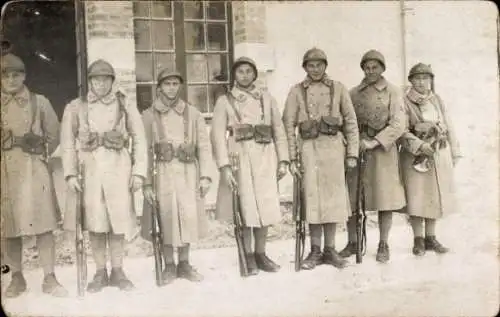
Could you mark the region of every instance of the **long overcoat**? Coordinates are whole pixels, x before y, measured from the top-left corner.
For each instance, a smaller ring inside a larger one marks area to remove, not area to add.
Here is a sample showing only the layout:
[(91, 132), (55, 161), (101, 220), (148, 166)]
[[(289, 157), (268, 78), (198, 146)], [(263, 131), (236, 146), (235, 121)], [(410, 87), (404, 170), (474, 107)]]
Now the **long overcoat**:
[[(368, 126), (376, 132), (374, 138), (381, 144), (372, 150), (366, 152), (366, 163), (363, 178), (366, 209), (373, 211), (388, 210), (401, 211), (406, 204), (404, 189), (400, 172), (400, 166), (397, 142), (405, 130), (405, 119), (402, 95), (398, 88), (388, 82), (385, 78), (381, 77), (376, 83), (368, 84), (364, 80), (350, 91), (351, 97), (356, 113), (361, 135), (360, 140), (364, 137), (364, 126)], [(354, 169), (348, 176), (348, 183), (352, 208), (356, 205), (357, 182), (359, 169)]]
[[(20, 147), (15, 147), (9, 150), (1, 150), (1, 208), (3, 231), (6, 238), (40, 234), (51, 231), (57, 228), (57, 224), (60, 216), (54, 189), (48, 164), (43, 155), (36, 155), (23, 152)], [(47, 146), (49, 154), (53, 152), (59, 143), (59, 121), (48, 99), (41, 95), (33, 94), (25, 87), (21, 92), (13, 96), (2, 93), (1, 100), (2, 143), (3, 143), (9, 129), (14, 137), (22, 137), (25, 133), (32, 132), (47, 139)]]
[[(459, 144), (451, 120), (441, 99), (437, 94), (431, 93), (430, 98), (420, 99), (412, 88), (405, 95), (405, 109), (408, 130), (404, 134), (401, 140), (403, 150), (400, 155), (407, 202), (407, 210), (410, 215), (435, 219), (454, 211), (453, 162), (452, 158), (460, 156)], [(445, 147), (439, 149), (433, 157), (430, 170), (424, 173), (416, 171), (412, 166), (416, 155), (420, 154), (419, 148), (425, 140), (420, 139), (412, 132), (415, 125), (424, 121), (438, 124), (447, 137)]]
[[(124, 234), (126, 239), (130, 239), (135, 227), (136, 219), (134, 211), (130, 186), (130, 181), (132, 174), (145, 178), (147, 170), (147, 143), (141, 117), (135, 105), (127, 103), (123, 97), (120, 103), (114, 88), (108, 95), (100, 99), (90, 91), (87, 96), (87, 102), (80, 99), (73, 100), (66, 106), (62, 120), (61, 139), (61, 148), (64, 174), (65, 180), (69, 177), (78, 175), (79, 162), (83, 162), (84, 176), (85, 228), (92, 232), (111, 232), (115, 234)], [(91, 151), (83, 150), (81, 146), (83, 137), (90, 132), (105, 133), (115, 129), (126, 139), (130, 139), (131, 147), (118, 150), (100, 146)], [(67, 187), (64, 226), (66, 230), (74, 231), (76, 224), (76, 192)]]
[[(160, 207), (161, 228), (163, 235), (163, 243), (168, 245), (181, 246), (187, 243), (192, 243), (205, 236), (208, 231), (208, 220), (204, 206), (204, 200), (200, 196), (200, 179), (204, 177), (209, 179), (209, 168), (212, 157), (208, 131), (203, 117), (198, 109), (180, 100), (173, 106), (167, 106), (160, 99), (156, 99), (151, 107), (144, 111), (142, 115), (149, 146), (149, 170), (146, 184), (153, 185)], [(154, 183), (152, 174), (153, 162), (152, 147), (154, 143), (163, 142), (169, 142), (176, 148), (185, 142), (195, 145), (196, 151), (196, 160), (192, 163), (183, 163), (175, 156), (171, 162), (156, 162), (157, 176)], [(145, 200), (142, 219), (142, 237), (151, 241), (151, 205)], [(187, 138), (185, 138), (185, 123), (187, 127)]]
[[(240, 190), (241, 208), (245, 224), (249, 227), (259, 227), (277, 224), (281, 218), (278, 186), (277, 179), (277, 166), (279, 162), (288, 162), (287, 141), (280, 113), (275, 100), (270, 94), (257, 88), (247, 91), (235, 87), (229, 92), (235, 99), (234, 105), (242, 120), (238, 120), (236, 113), (230, 104), (226, 95), (218, 98), (214, 111), (211, 135), (214, 156), (218, 168), (230, 165), (229, 153), (237, 153), (240, 165), (236, 178)], [(256, 143), (254, 139), (245, 141), (236, 142), (234, 136), (228, 135), (228, 129), (238, 123), (245, 124), (266, 124), (272, 126), (273, 136), (273, 142), (266, 144)], [(232, 223), (232, 193), (225, 179), (221, 177), (218, 190), (216, 208), (216, 219)]]
[[(303, 171), (304, 194), (306, 210), (306, 220), (310, 223), (315, 224), (344, 222), (351, 213), (345, 175), (345, 161), (346, 157), (358, 158), (359, 138), (355, 112), (348, 91), (342, 83), (325, 78), (320, 82), (313, 82), (308, 78), (292, 87), (287, 98), (283, 115), (283, 121), (287, 132), (289, 155), (292, 160), (297, 159), (297, 151), (301, 152)], [(297, 125), (308, 119), (319, 120), (321, 116), (329, 116), (339, 117), (342, 128), (336, 136), (320, 134), (316, 139), (302, 140), (296, 132)]]

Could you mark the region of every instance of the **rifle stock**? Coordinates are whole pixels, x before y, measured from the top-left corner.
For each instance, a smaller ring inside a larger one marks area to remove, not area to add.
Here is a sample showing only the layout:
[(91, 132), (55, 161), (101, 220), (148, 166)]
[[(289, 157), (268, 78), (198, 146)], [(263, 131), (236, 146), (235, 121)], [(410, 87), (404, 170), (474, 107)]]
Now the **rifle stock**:
[(153, 146), (151, 149), (153, 154), (152, 175), (152, 186), (156, 197), (151, 207), (151, 236), (153, 247), (154, 260), (155, 270), (155, 279), (157, 287), (163, 285), (162, 273), (163, 265), (163, 237), (161, 229), (161, 221), (159, 203), (157, 199), (157, 182), (158, 172), (157, 159)]
[(77, 277), (77, 292), (79, 297), (83, 297), (85, 294), (85, 290), (87, 282), (87, 264), (86, 253), (84, 243), (84, 233), (83, 235), (85, 229), (84, 224), (85, 215), (84, 186), (84, 167), (83, 163), (79, 163), (78, 174), (78, 179), (82, 190), (77, 193), (76, 227), (76, 234), (75, 241), (76, 255)]
[[(305, 211), (303, 197), (302, 185), (302, 181), (301, 176), (297, 175), (293, 175), (294, 182), (293, 183), (293, 216), (295, 223), (295, 254), (294, 263), (296, 272), (300, 271), (305, 245)], [(300, 153), (298, 153), (297, 161), (300, 165)], [(299, 172), (301, 169), (299, 164), (299, 166)]]
[(364, 177), (364, 172), (366, 160), (365, 153), (364, 151), (361, 151), (359, 156), (358, 163), (357, 188), (356, 186), (356, 212), (355, 216), (356, 222), (356, 235), (357, 239), (356, 248), (356, 263), (362, 263), (362, 258), (365, 252), (366, 248), (366, 213), (365, 206)]

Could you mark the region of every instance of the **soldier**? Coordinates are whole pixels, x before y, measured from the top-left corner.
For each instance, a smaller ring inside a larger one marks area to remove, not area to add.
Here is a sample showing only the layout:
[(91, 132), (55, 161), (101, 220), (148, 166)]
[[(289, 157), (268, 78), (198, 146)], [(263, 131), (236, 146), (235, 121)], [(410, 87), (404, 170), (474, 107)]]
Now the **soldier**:
[[(243, 234), (247, 256), (249, 274), (253, 275), (258, 274), (259, 269), (268, 272), (276, 272), (281, 268), (266, 255), (266, 241), (269, 226), (278, 223), (281, 217), (278, 187), (277, 182), (286, 174), (288, 163), (287, 143), (284, 129), (275, 99), (267, 92), (256, 87), (254, 83), (258, 74), (255, 62), (247, 57), (240, 57), (235, 62), (231, 70), (232, 76), (235, 80), (234, 87), (224, 96), (218, 98), (214, 111), (211, 135), (214, 155), (217, 165), (220, 171), (220, 178), (216, 210), (216, 219), (232, 221), (232, 212), (231, 189), (237, 186), (240, 195), (242, 212), (244, 225)], [(239, 160), (240, 166), (237, 175), (233, 175), (230, 164), (229, 157), (231, 153), (236, 154)], [(255, 242), (255, 247), (253, 251), (251, 242), (252, 230)], [(229, 130), (229, 139), (225, 136)]]
[[(292, 87), (287, 98), (283, 118), (288, 137), (289, 153), (291, 159), (290, 170), (292, 174), (301, 175), (297, 167), (298, 163), (303, 165), (306, 214), (306, 220), (309, 224), (311, 247), (310, 253), (303, 262), (301, 268), (309, 270), (323, 263), (332, 265), (338, 268), (346, 267), (347, 261), (341, 258), (335, 249), (335, 236), (337, 224), (345, 222), (350, 214), (349, 198), (345, 177), (345, 168), (355, 168), (357, 161), (359, 144), (358, 131), (355, 112), (348, 91), (342, 83), (330, 79), (325, 71), (328, 64), (326, 54), (318, 48), (313, 48), (304, 53), (302, 67), (308, 75), (305, 79)], [(302, 161), (297, 163), (297, 151), (302, 153)], [(324, 240), (324, 249), (321, 253), (322, 237)], [(295, 130), (298, 126), (298, 137)]]
[[(433, 90), (434, 73), (429, 65), (418, 63), (411, 68), (408, 78), (412, 86), (405, 94), (405, 107), (408, 131), (404, 133), (402, 140), (403, 150), (401, 154), (403, 177), (408, 202), (407, 209), (414, 235), (414, 241), (413, 254), (420, 256), (424, 255), (426, 250), (432, 250), (438, 253), (445, 253), (449, 250), (437, 241), (435, 232), (436, 220), (449, 213), (454, 209), (453, 192), (453, 167), (461, 156), (458, 142), (455, 135), (451, 120), (441, 99)], [(423, 223), (425, 219), (425, 240), (423, 232)]]
[(22, 236), (35, 236), (44, 273), (42, 288), (43, 292), (59, 297), (67, 296), (67, 290), (59, 284), (54, 273), (55, 259), (55, 244), (53, 232), (57, 228), (60, 217), (49, 167), (49, 157), (58, 145), (59, 137), (59, 122), (50, 102), (46, 97), (34, 93), (25, 86), (26, 70), (23, 61), (18, 57), (10, 53), (2, 56), (1, 69), (2, 73), (1, 90), (2, 127), (1, 176), (1, 197), (2, 231), (6, 249), (7, 262), (12, 272), (12, 279), (5, 293), (5, 297), (18, 297), (28, 288), (22, 272)]
[[(83, 189), (84, 195), (85, 215), (84, 219), (85, 229), (89, 231), (89, 238), (96, 267), (96, 272), (93, 279), (88, 285), (87, 290), (92, 293), (101, 291), (105, 286), (113, 286), (125, 290), (133, 289), (134, 285), (126, 276), (123, 270), (124, 244), (132, 233), (136, 223), (132, 201), (132, 193), (142, 188), (147, 170), (147, 149), (144, 128), (140, 115), (135, 105), (127, 103), (124, 95), (114, 85), (116, 76), (112, 65), (100, 58), (88, 67), (89, 91), (85, 99), (75, 99), (66, 106), (62, 120), (61, 145), (64, 175), (68, 186), (66, 212), (64, 222), (64, 228), (71, 231), (75, 230), (76, 211), (75, 194)], [(109, 277), (106, 265), (107, 242), (109, 247), (112, 268)], [(77, 178), (79, 163), (83, 165), (84, 184), (80, 184)], [(130, 141), (132, 146), (132, 153), (127, 149)]]
[[(166, 265), (162, 277), (164, 283), (168, 284), (174, 281), (176, 277), (187, 279), (194, 282), (202, 281), (204, 277), (189, 264), (189, 255), (190, 245), (198, 240), (206, 232), (207, 226), (203, 198), (208, 191), (211, 183), (208, 170), (211, 159), (211, 152), (208, 131), (203, 117), (197, 108), (180, 99), (180, 93), (184, 83), (183, 78), (179, 72), (174, 72), (164, 69), (159, 74), (157, 79), (158, 95), (152, 106), (143, 113), (143, 120), (146, 130), (147, 139), (157, 159), (157, 171), (156, 188), (152, 187), (152, 176), (150, 172), (145, 185), (144, 194), (147, 202), (142, 220), (143, 235), (146, 239), (150, 239), (151, 218), (150, 205), (158, 198), (160, 207), (161, 229), (163, 235), (164, 255)], [(174, 247), (178, 248), (178, 265), (176, 266), (174, 258)], [(152, 152), (149, 158), (151, 167), (153, 157)]]
[[(400, 211), (406, 204), (404, 189), (400, 175), (398, 153), (396, 142), (404, 132), (405, 124), (402, 96), (397, 87), (389, 83), (382, 75), (385, 70), (385, 60), (382, 54), (375, 50), (370, 50), (363, 55), (360, 65), (365, 74), (364, 80), (350, 91), (351, 97), (355, 108), (360, 134), (360, 149), (366, 153), (366, 168), (363, 176), (366, 210), (378, 210), (378, 219), (380, 238), (376, 258), (378, 262), (386, 263), (390, 258), (388, 239), (389, 233), (392, 223), (392, 211)], [(356, 253), (356, 224), (353, 216), (348, 220), (348, 233), (349, 241), (346, 247), (340, 252), (341, 256), (346, 257)], [(352, 206), (356, 205), (356, 197), (358, 170), (354, 170), (348, 177), (348, 183)]]

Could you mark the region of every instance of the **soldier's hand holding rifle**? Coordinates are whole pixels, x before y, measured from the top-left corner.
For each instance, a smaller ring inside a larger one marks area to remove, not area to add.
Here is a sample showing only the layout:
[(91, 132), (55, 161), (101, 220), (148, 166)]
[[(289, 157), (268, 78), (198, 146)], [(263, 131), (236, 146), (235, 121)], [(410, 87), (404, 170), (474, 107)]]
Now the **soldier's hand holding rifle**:
[(302, 176), (300, 171), (298, 165), (299, 164), (297, 160), (292, 160), (289, 166), (290, 173), (294, 176), (301, 178)]
[(348, 157), (346, 160), (346, 163), (347, 169), (352, 169), (356, 167), (357, 165), (357, 158), (352, 157)]
[(232, 191), (237, 190), (237, 183), (230, 166), (226, 166), (222, 168), (222, 174), (224, 178)]
[(199, 184), (200, 196), (201, 198), (205, 197), (208, 192), (210, 188), (211, 182), (211, 180), (205, 177), (204, 177), (200, 179), (200, 186)]
[(277, 173), (277, 177), (278, 181), (280, 180), (286, 175), (287, 171), (287, 163), (285, 162), (281, 162), (278, 164)]
[(146, 185), (145, 187), (144, 185), (143, 191), (144, 199), (151, 205), (153, 205), (154, 204), (156, 200), (156, 196), (153, 189), (151, 185)]
[(370, 139), (362, 138), (360, 142), (360, 150), (363, 151), (367, 150), (371, 150), (378, 146), (380, 143), (375, 139)]
[(77, 192), (81, 192), (82, 190), (81, 184), (80, 184), (78, 179), (77, 176), (70, 176), (69, 178), (68, 176), (67, 182), (68, 186), (74, 191)]
[(427, 143), (423, 143), (419, 149), (421, 153), (427, 156), (433, 156), (433, 155), (435, 151), (432, 146), (431, 144)]
[(132, 191), (135, 192), (143, 187), (143, 178), (141, 177), (136, 175), (132, 175), (132, 176), (130, 179), (129, 186)]

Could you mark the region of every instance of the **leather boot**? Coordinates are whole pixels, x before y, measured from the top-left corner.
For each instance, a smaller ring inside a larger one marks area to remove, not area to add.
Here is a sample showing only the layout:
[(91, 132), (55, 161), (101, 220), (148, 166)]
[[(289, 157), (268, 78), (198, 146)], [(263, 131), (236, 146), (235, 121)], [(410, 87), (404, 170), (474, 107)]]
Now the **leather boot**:
[(301, 264), (301, 268), (307, 270), (311, 270), (315, 268), (318, 265), (322, 264), (322, 255), (321, 251), (320, 246), (313, 245), (310, 252), (306, 258)]
[(66, 289), (58, 282), (54, 273), (50, 273), (45, 276), (42, 285), (42, 291), (55, 297), (67, 297), (68, 293)]
[(165, 268), (162, 273), (162, 279), (163, 285), (166, 285), (172, 283), (177, 277), (177, 267), (175, 263), (168, 263), (170, 264), (166, 264)]
[(424, 237), (415, 237), (414, 240), (414, 244), (413, 249), (412, 251), (414, 255), (419, 256), (423, 256), (425, 253)]
[(247, 253), (246, 256), (248, 267), (247, 265), (249, 275), (257, 275), (259, 271), (258, 264), (257, 266), (256, 258), (254, 253)]
[(190, 265), (187, 261), (180, 261), (177, 267), (177, 277), (186, 279), (192, 282), (200, 282), (204, 280), (203, 275), (197, 272), (195, 268)]
[(274, 262), (264, 253), (256, 253), (255, 256), (256, 263), (258, 268), (259, 269), (266, 272), (275, 272), (279, 271), (280, 267), (279, 265)]
[(97, 270), (94, 276), (92, 281), (88, 284), (87, 289), (88, 293), (96, 293), (101, 291), (104, 287), (109, 286), (109, 279), (108, 274), (106, 269), (99, 269), (101, 270)]
[(113, 287), (117, 287), (121, 290), (125, 291), (129, 291), (135, 289), (135, 287), (133, 283), (128, 279), (124, 272), (122, 267), (118, 267), (120, 268), (112, 268), (109, 281), (109, 285)]
[(377, 261), (383, 263), (385, 263), (389, 261), (390, 257), (389, 247), (386, 241), (380, 241), (378, 247), (376, 258)]
[(334, 248), (330, 247), (325, 247), (323, 253), (322, 262), (325, 264), (329, 264), (334, 266), (337, 268), (341, 269), (347, 266), (347, 261), (342, 258), (336, 251)]
[(347, 258), (351, 256), (356, 254), (357, 246), (356, 247), (356, 242), (348, 242), (344, 249), (339, 252), (339, 255), (344, 258)]
[(435, 251), (436, 253), (443, 254), (448, 252), (450, 250), (449, 249), (445, 247), (440, 243), (437, 240), (435, 236), (428, 236), (426, 237), (425, 238), (425, 249)]
[(13, 272), (11, 277), (11, 281), (9, 285), (6, 290), (5, 295), (8, 298), (14, 298), (19, 296), (24, 292), (26, 291), (27, 287), (26, 281), (21, 271), (17, 272)]

